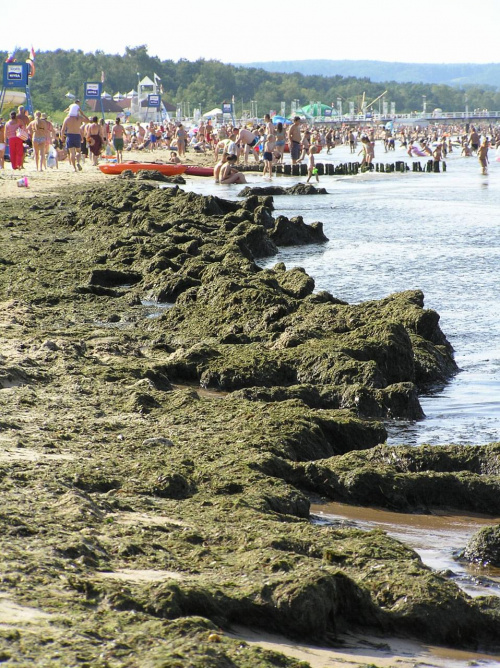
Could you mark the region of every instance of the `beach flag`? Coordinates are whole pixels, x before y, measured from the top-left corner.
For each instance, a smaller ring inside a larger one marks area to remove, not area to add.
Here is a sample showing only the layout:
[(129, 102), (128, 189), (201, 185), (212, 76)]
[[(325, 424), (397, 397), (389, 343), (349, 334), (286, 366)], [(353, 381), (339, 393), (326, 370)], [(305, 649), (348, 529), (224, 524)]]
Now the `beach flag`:
[(103, 70), (101, 72), (101, 83), (104, 83), (105, 81), (105, 74)]
[(30, 54), (30, 58), (34, 63), (35, 59), (35, 52), (33, 46), (31, 46)]
[(155, 85), (158, 85), (157, 81), (161, 81), (161, 79), (155, 72), (154, 74), (154, 81)]
[(14, 57), (15, 55), (15, 50), (11, 52), (10, 52), (7, 57), (5, 62), (8, 63), (16, 62)]

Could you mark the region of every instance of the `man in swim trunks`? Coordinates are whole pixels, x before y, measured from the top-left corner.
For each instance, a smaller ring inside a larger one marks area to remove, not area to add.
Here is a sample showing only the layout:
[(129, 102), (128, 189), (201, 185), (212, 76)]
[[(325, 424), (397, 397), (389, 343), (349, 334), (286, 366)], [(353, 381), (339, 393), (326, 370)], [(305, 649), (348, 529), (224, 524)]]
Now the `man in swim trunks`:
[[(260, 137), (252, 132), (242, 127), (239, 131), (236, 141), (236, 143), (240, 145), (240, 149), (243, 145), (245, 147), (244, 152), (244, 165), (248, 164), (248, 157), (250, 149), (254, 147), (258, 144)], [(255, 159), (258, 161), (258, 158)]]
[(290, 153), (291, 157), (292, 165), (297, 164), (300, 156), (301, 148), (301, 141), (300, 120), (300, 116), (295, 116), (293, 123), (289, 128), (288, 137)]
[(117, 154), (117, 163), (121, 163), (123, 159), (124, 140), (127, 135), (125, 129), (121, 123), (120, 117), (117, 117), (111, 133), (113, 144)]
[(66, 147), (68, 150), (70, 164), (73, 166), (75, 173), (78, 168), (81, 172), (81, 166), (79, 162), (77, 162), (77, 155), (80, 151), (82, 134), (81, 133), (81, 120), (78, 105), (71, 105), (70, 112), (64, 120), (61, 131), (61, 138), (66, 140)]
[(479, 147), (480, 139), (479, 135), (476, 130), (475, 127), (472, 127), (471, 130), (469, 137), (469, 141), (470, 147), (472, 152), (476, 152), (477, 153)]

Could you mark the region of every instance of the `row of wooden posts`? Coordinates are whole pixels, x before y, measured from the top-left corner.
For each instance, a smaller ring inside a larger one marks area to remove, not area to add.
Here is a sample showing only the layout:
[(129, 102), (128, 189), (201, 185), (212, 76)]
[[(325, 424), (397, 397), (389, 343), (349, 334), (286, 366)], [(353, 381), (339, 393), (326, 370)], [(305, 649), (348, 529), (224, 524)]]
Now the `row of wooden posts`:
[[(397, 161), (394, 163), (374, 163), (369, 167), (358, 162), (343, 163), (334, 165), (333, 163), (316, 163), (316, 167), (318, 176), (329, 175), (353, 175), (369, 171), (388, 173), (396, 172), (405, 173), (409, 171), (418, 172), (437, 173), (446, 171), (446, 162), (440, 161), (429, 160), (423, 164), (418, 161), (413, 161), (410, 166), (403, 161)], [(307, 176), (308, 170), (307, 164), (302, 163), (293, 165), (286, 164), (284, 165), (279, 164), (274, 166), (273, 170), (278, 174), (297, 176)], [(248, 165), (239, 166), (240, 171), (263, 171), (263, 164), (252, 164)]]

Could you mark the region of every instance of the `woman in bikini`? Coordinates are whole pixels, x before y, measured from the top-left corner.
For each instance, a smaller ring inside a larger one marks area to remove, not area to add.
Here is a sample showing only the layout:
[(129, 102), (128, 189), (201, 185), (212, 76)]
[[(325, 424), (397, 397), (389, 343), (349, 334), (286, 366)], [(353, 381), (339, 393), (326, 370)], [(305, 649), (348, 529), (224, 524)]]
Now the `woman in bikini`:
[(46, 167), (46, 150), (45, 150), (49, 128), (46, 120), (42, 119), (40, 111), (36, 111), (34, 120), (29, 123), (27, 127), (27, 130), (31, 138), (35, 156), (36, 171), (43, 171)]
[(277, 162), (281, 164), (283, 163), (283, 158), (285, 149), (286, 137), (286, 132), (281, 122), (278, 122), (276, 126), (275, 135), (276, 140), (275, 145), (276, 150), (279, 155)]

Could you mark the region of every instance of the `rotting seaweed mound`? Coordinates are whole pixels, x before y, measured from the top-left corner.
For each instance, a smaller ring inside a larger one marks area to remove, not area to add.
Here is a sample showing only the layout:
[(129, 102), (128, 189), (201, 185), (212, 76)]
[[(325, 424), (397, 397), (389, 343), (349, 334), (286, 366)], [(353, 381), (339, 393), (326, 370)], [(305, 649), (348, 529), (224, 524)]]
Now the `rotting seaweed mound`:
[[(433, 506), (496, 511), (498, 504), (498, 445), (472, 448), (388, 448), (385, 430), (373, 417), (420, 418), (419, 389), (456, 373), (451, 347), (439, 327), (439, 315), (423, 308), (423, 295), (415, 290), (352, 306), (325, 292), (314, 293), (314, 280), (299, 268), (261, 269), (254, 259), (276, 253), (272, 198), (251, 197), (235, 203), (185, 192), (176, 187), (161, 190), (147, 182), (117, 180), (99, 189), (3, 206), (0, 268), (2, 343), (0, 361), (2, 506), (0, 532), (3, 603), (38, 621), (28, 631), (21, 620), (0, 631), (1, 659), (22, 666), (43, 658), (50, 666), (86, 665), (171, 665), (298, 666), (297, 661), (231, 640), (218, 629), (236, 621), (312, 640), (353, 628), (412, 635), (432, 642), (494, 649), (498, 642), (500, 606), (494, 598), (472, 600), (451, 581), (425, 567), (416, 553), (382, 532), (309, 523), (309, 493), (350, 502), (424, 511)], [(321, 241), (314, 229), (305, 241)]]

